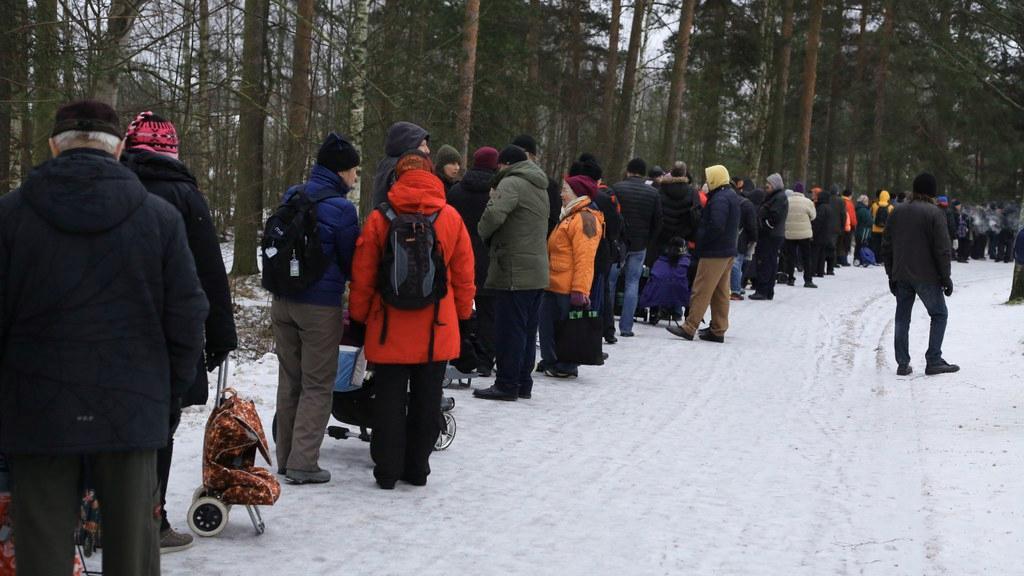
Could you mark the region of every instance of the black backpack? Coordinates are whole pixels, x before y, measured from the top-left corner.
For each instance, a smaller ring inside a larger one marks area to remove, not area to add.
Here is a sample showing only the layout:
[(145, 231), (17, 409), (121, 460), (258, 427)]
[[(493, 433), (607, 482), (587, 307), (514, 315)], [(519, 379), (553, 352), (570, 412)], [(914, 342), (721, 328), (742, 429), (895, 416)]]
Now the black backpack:
[(301, 293), (320, 280), (330, 264), (330, 260), (324, 252), (318, 230), (317, 207), (320, 201), (311, 200), (303, 187), (278, 207), (266, 222), (261, 243), (262, 271), (262, 286), (276, 296), (291, 296)]
[(879, 204), (877, 207), (873, 223), (875, 227), (883, 228), (886, 226), (890, 211), (891, 205), (883, 206)]
[[(447, 271), (443, 253), (434, 226), (440, 211), (430, 215), (419, 213), (398, 213), (386, 202), (377, 207), (389, 224), (378, 273), (378, 287), (383, 300), (386, 304), (401, 310), (418, 310), (434, 306), (433, 326), (437, 324), (440, 304), (447, 293)], [(380, 338), (381, 345), (385, 342), (387, 334), (387, 306)], [(432, 328), (429, 346), (429, 361), (433, 362), (434, 332)]]

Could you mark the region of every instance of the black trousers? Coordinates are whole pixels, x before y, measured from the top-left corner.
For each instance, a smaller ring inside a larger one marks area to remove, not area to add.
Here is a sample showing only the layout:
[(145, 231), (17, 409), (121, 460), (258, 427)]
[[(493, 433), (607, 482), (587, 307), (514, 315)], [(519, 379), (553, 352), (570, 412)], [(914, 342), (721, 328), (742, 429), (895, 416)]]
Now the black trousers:
[(55, 456), (11, 455), (13, 520), (16, 527), (18, 574), (33, 576), (66, 576), (72, 573), (75, 552), (74, 529), (79, 519), (82, 496), (83, 457), (88, 461), (90, 478), (102, 510), (103, 574), (107, 576), (155, 576), (160, 574), (158, 494), (155, 450)]
[(988, 243), (988, 236), (984, 234), (976, 234), (974, 244), (972, 248), (972, 258), (978, 260), (982, 260), (986, 259), (986, 250)]
[(480, 368), (492, 369), (495, 361), (495, 300), (494, 295), (482, 289), (475, 297), (477, 328), (476, 352)]
[(968, 262), (971, 256), (973, 245), (972, 239), (968, 237), (958, 239), (958, 248), (956, 258), (959, 262)]
[(803, 265), (803, 274), (805, 283), (812, 282), (814, 274), (814, 267), (812, 246), (810, 238), (802, 240), (786, 240), (785, 246), (787, 256), (785, 273), (790, 280), (795, 280), (795, 267), (799, 257)]
[(840, 234), (836, 248), (837, 264), (844, 266), (849, 266), (849, 256), (851, 243), (853, 236), (853, 232), (844, 232)]
[(777, 279), (779, 260), (779, 253), (784, 242), (784, 238), (766, 237), (758, 241), (755, 255), (756, 271), (755, 292), (770, 297), (774, 296), (774, 290)]
[(823, 276), (826, 272), (830, 274), (834, 273), (836, 258), (836, 247), (834, 243), (828, 244), (814, 244), (812, 249), (814, 256), (814, 270), (816, 275)]
[(169, 529), (170, 525), (167, 519), (166, 504), (166, 496), (170, 470), (173, 454), (174, 435), (180, 423), (181, 413), (181, 408), (180, 401), (172, 400), (171, 404), (169, 434), (167, 446), (157, 451), (157, 476), (160, 487), (161, 509), (161, 531)]
[(379, 480), (391, 481), (403, 478), (424, 479), (430, 474), (429, 459), (440, 431), (442, 385), (446, 367), (445, 361), (415, 365), (375, 364), (371, 456), (375, 463), (374, 475)]

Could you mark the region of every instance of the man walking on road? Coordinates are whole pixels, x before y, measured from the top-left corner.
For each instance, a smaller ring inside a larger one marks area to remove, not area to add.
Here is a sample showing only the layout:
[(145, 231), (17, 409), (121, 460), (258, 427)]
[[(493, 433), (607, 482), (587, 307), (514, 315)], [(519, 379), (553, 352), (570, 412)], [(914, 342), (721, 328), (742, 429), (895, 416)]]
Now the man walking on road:
[[(740, 210), (738, 195), (729, 184), (729, 175), (725, 166), (718, 165), (706, 168), (706, 180), (709, 188), (707, 205), (703, 211), (697, 234), (696, 249), (699, 261), (689, 313), (683, 326), (669, 325), (668, 332), (691, 341), (696, 334), (703, 340), (722, 343), (727, 330), (730, 301), (730, 274), (738, 237)], [(697, 331), (710, 304), (712, 318), (710, 327)]]
[(947, 363), (943, 358), (941, 350), (948, 314), (944, 296), (952, 296), (953, 290), (951, 275), (951, 244), (944, 215), (935, 202), (937, 187), (935, 177), (928, 173), (922, 173), (914, 179), (912, 200), (896, 208), (889, 217), (882, 241), (882, 253), (891, 291), (897, 300), (895, 323), (895, 353), (898, 365), (897, 374), (904, 376), (912, 373), (909, 350), (909, 331), (913, 306), (916, 298), (920, 297), (931, 318), (929, 344), (926, 354), (926, 375), (935, 375), (959, 371), (959, 366)]

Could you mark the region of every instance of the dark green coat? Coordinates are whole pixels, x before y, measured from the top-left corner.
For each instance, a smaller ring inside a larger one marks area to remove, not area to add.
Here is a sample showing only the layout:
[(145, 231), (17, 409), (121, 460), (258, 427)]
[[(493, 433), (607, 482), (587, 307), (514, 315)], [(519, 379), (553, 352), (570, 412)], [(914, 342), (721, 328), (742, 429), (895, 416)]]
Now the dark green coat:
[(548, 177), (534, 162), (527, 160), (505, 168), (496, 177), (491, 197), (478, 225), (479, 235), (488, 246), (491, 259), (485, 288), (499, 290), (522, 290), (543, 289), (548, 286), (547, 226), (550, 209), (547, 191)]

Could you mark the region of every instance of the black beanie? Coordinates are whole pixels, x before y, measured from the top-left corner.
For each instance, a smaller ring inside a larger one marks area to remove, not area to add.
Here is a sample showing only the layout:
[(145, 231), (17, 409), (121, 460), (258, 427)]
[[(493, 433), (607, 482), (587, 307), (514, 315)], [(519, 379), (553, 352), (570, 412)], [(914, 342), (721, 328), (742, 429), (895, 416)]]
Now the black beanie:
[(635, 158), (630, 160), (627, 166), (627, 172), (641, 176), (647, 173), (647, 167), (646, 163), (643, 159), (639, 158)]
[(925, 172), (918, 175), (913, 182), (913, 194), (933, 198), (937, 195), (937, 185), (935, 177), (929, 173)]
[(536, 140), (531, 136), (527, 134), (523, 134), (518, 136), (513, 140), (512, 144), (520, 148), (529, 154), (535, 155), (536, 156), (538, 152), (538, 146)]
[(325, 139), (318, 152), (316, 163), (334, 172), (342, 172), (360, 165), (360, 157), (359, 153), (347, 138), (332, 131)]
[(524, 149), (516, 145), (510, 145), (501, 151), (498, 158), (498, 164), (511, 165), (528, 160), (528, 157)]
[(56, 136), (62, 132), (71, 131), (102, 132), (121, 138), (123, 137), (123, 131), (119, 127), (119, 119), (114, 109), (107, 104), (99, 101), (81, 100), (64, 105), (57, 110), (55, 117), (55, 124), (50, 136)]

